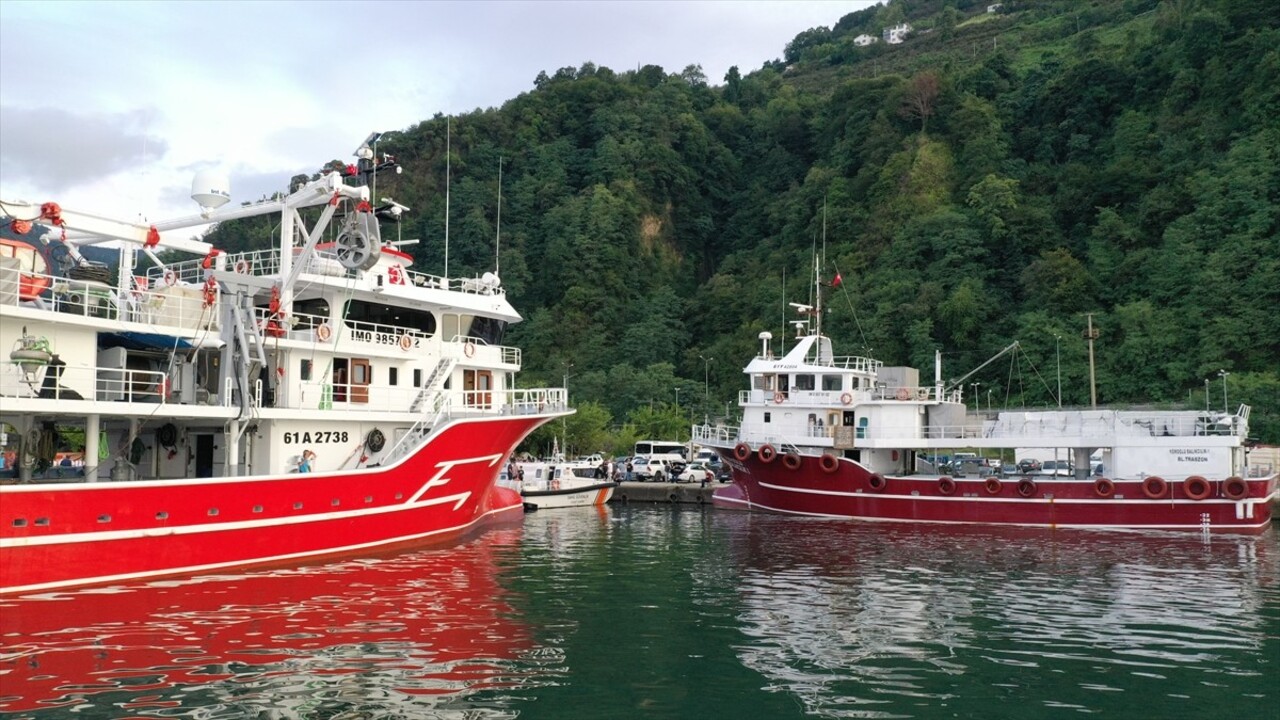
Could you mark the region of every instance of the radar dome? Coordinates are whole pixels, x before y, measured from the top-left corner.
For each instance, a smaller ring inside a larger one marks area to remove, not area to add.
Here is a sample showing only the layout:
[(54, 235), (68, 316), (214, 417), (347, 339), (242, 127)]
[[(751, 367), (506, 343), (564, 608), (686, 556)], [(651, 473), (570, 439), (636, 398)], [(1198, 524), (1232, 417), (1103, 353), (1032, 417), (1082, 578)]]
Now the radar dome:
[(226, 175), (213, 170), (204, 170), (196, 173), (193, 179), (191, 196), (206, 212), (214, 210), (230, 201), (229, 181)]

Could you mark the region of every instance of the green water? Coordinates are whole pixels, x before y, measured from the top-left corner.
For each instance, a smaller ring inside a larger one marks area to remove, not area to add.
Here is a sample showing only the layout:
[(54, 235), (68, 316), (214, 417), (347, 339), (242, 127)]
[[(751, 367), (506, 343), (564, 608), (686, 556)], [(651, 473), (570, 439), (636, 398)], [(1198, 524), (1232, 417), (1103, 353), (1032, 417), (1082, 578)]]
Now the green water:
[(460, 545), (315, 567), (256, 572), (0, 603), (0, 713), (26, 718), (556, 718), (1077, 718), (1278, 718), (1280, 705), (1280, 543), (1274, 530), (1256, 538), (913, 528), (671, 506), (623, 506), (535, 512), (519, 527), (487, 532)]

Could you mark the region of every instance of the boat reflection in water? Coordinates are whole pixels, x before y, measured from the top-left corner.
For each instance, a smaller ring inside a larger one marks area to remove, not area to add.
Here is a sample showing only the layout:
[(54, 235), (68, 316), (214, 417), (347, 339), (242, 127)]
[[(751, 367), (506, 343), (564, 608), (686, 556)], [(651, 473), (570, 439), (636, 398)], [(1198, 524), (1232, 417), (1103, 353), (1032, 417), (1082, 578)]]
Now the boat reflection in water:
[[(501, 688), (532, 683), (527, 656), (533, 646), (529, 630), (514, 619), (496, 575), (505, 553), (518, 553), (521, 527), (492, 530), (462, 545), (395, 556), (341, 562), (328, 565), (108, 587), (0, 600), (0, 714), (77, 707), (116, 716), (132, 714), (186, 715), (196, 707), (203, 717), (321, 717), (352, 716), (509, 717), (515, 713), (501, 708)], [(484, 708), (468, 707), (468, 695), (489, 689)]]
[(751, 640), (737, 650), (742, 663), (768, 680), (767, 690), (792, 694), (810, 714), (831, 717), (903, 717), (916, 716), (983, 717), (1014, 702), (1035, 706), (1090, 712), (1140, 704), (1154, 717), (1205, 717), (1227, 705), (1249, 706), (1274, 675), (1274, 617), (1268, 638), (1267, 609), (1280, 593), (1277, 568), (1277, 539), (1271, 531), (1259, 537), (1188, 536), (1163, 533), (1061, 533), (1003, 528), (969, 529), (899, 526), (725, 512), (714, 519), (735, 538), (732, 555), (740, 576), (741, 630)]

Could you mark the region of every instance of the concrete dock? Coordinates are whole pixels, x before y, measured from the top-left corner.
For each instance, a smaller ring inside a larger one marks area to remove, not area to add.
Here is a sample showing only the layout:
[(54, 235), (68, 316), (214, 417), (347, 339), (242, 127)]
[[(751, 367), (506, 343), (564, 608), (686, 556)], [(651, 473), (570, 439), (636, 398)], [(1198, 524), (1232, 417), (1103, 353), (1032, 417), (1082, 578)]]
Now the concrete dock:
[(715, 483), (703, 487), (698, 483), (642, 482), (622, 482), (614, 491), (610, 503), (619, 503), (710, 504), (713, 490), (728, 485), (721, 483)]

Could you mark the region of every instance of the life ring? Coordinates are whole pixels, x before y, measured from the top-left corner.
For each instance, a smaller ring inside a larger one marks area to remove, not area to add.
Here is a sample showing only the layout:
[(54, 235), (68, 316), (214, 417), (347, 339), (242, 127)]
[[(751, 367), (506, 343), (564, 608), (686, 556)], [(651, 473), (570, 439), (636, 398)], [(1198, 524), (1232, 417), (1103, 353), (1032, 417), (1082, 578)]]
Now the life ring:
[(829, 453), (825, 453), (820, 457), (819, 462), (820, 468), (827, 473), (834, 473), (839, 467), (839, 459), (834, 455)]
[(744, 461), (751, 455), (751, 448), (744, 442), (739, 442), (734, 448), (734, 457), (740, 461)]
[(1037, 488), (1035, 481), (1028, 477), (1023, 477), (1018, 483), (1016, 487), (1018, 495), (1024, 498), (1031, 498), (1036, 494)]
[(887, 479), (882, 475), (878, 473), (873, 473), (869, 475), (867, 480), (868, 486), (872, 491), (879, 491), (884, 489), (887, 485)]
[(984, 485), (985, 491), (990, 495), (998, 495), (1002, 491), (1003, 485), (999, 479), (994, 477), (988, 477)]
[(1232, 476), (1222, 481), (1222, 491), (1225, 496), (1232, 500), (1241, 500), (1248, 496), (1249, 492), (1249, 487), (1247, 482), (1242, 478), (1238, 476)]
[(954, 479), (948, 476), (939, 477), (938, 484), (938, 491), (941, 495), (948, 496), (953, 495), (957, 488), (957, 485)]
[(171, 269), (165, 269), (163, 276), (163, 281), (166, 287), (172, 287), (177, 284), (178, 277), (177, 273)]
[(1211, 495), (1213, 488), (1212, 483), (1202, 476), (1194, 475), (1186, 478), (1182, 484), (1182, 490), (1190, 499), (1198, 501), (1203, 500)]
[(853, 398), (851, 393), (846, 392), (841, 395), (840, 401), (846, 406), (851, 404)]
[(374, 428), (367, 434), (365, 444), (369, 451), (375, 453), (381, 451), (385, 445), (385, 436), (378, 428)]
[(553, 479), (550, 485), (550, 489), (557, 492), (560, 488), (560, 479)]
[(403, 351), (409, 351), (413, 345), (413, 339), (407, 333), (400, 336), (399, 345)]
[(898, 388), (895, 395), (897, 400), (901, 401), (905, 401), (911, 399), (911, 392), (906, 388)]
[(1142, 491), (1149, 499), (1157, 499), (1163, 497), (1166, 493), (1168, 489), (1168, 483), (1162, 478), (1158, 476), (1149, 476), (1142, 481)]
[(758, 449), (757, 454), (760, 461), (767, 464), (772, 462), (777, 456), (776, 450), (769, 444), (764, 444)]
[(332, 337), (332, 329), (330, 325), (326, 323), (323, 323), (316, 328), (316, 338), (322, 342), (326, 342)]
[(1097, 496), (1104, 498), (1108, 498), (1113, 496), (1115, 491), (1115, 483), (1108, 478), (1102, 477), (1094, 481), (1094, 491)]
[(250, 264), (246, 259), (241, 259), (236, 262), (234, 266), (234, 271), (239, 274), (248, 274), (252, 268)]
[(785, 398), (784, 394), (781, 392), (776, 392), (773, 399), (774, 399), (775, 404), (780, 404), (784, 402)]
[(788, 469), (795, 470), (799, 469), (802, 464), (802, 458), (797, 452), (788, 452), (783, 457), (783, 463)]
[(464, 355), (469, 358), (473, 357), (475, 353), (475, 344), (472, 342), (468, 342), (463, 345)]

